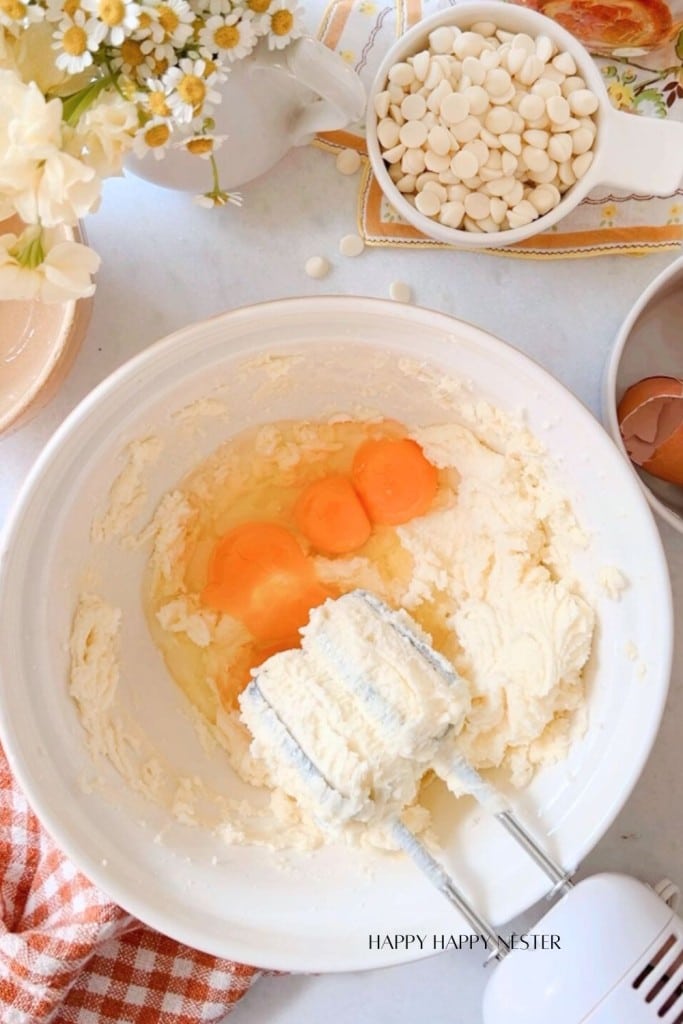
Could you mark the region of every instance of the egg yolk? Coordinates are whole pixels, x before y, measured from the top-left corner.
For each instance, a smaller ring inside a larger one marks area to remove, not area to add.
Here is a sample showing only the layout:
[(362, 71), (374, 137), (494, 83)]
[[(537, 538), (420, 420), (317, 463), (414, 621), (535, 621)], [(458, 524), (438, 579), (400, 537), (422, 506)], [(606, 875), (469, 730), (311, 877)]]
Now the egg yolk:
[(260, 647), (268, 649), (268, 654), (300, 644), (298, 630), (307, 623), (311, 608), (323, 602), (332, 593), (316, 579), (315, 570), (293, 535), (284, 527), (272, 522), (249, 522), (236, 527), (228, 532), (216, 543), (209, 562), (207, 583), (201, 594), (203, 603), (216, 610), (230, 614), (244, 624)]

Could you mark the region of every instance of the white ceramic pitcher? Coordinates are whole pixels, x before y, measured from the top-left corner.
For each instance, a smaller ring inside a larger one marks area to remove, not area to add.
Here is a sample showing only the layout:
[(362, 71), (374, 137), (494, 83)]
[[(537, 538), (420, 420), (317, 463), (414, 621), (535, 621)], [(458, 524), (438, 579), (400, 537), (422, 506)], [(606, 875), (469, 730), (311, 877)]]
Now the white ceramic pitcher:
[[(337, 54), (315, 39), (303, 36), (282, 51), (270, 52), (262, 41), (251, 56), (233, 64), (226, 82), (221, 86), (222, 100), (212, 113), (216, 124), (215, 133), (228, 136), (215, 153), (222, 188), (229, 190), (237, 188), (269, 170), (293, 147), (308, 143), (317, 132), (340, 129), (365, 116), (365, 92), (359, 77)], [(126, 164), (127, 169), (140, 177), (165, 187), (198, 192), (205, 190), (210, 179), (206, 161), (177, 148), (169, 150), (161, 161), (148, 154), (142, 159), (131, 157)]]

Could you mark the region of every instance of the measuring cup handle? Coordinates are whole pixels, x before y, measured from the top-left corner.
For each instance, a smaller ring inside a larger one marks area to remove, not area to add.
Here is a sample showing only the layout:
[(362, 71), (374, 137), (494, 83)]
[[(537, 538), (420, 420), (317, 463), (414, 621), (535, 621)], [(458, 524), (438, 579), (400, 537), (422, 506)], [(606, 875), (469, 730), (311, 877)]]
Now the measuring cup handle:
[(603, 165), (600, 171), (600, 181), (625, 191), (643, 194), (670, 195), (678, 189), (683, 179), (683, 123), (642, 116), (611, 110), (609, 120), (609, 130), (606, 134)]
[(292, 145), (306, 145), (317, 132), (338, 130), (361, 118), (365, 112), (366, 97), (364, 88), (357, 74), (343, 60), (339, 55), (320, 42), (309, 37), (302, 37), (287, 49), (287, 66), (299, 82), (311, 89), (315, 96), (298, 114), (292, 129)]

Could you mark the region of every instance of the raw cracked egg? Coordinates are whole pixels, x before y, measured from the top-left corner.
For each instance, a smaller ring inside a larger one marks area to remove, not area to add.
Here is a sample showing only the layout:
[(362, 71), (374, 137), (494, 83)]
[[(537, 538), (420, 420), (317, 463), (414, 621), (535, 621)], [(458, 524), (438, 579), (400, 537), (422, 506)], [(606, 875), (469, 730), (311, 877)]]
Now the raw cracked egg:
[(653, 376), (644, 379), (632, 385), (627, 389), (617, 407), (617, 415), (623, 441), (629, 457), (635, 464), (658, 478), (683, 486), (683, 380), (675, 377)]

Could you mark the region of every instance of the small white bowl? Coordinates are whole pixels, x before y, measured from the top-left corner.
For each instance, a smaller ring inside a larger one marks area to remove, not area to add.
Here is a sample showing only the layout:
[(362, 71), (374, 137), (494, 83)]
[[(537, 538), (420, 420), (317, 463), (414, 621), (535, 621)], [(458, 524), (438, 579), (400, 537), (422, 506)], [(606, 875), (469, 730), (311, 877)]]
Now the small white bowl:
[[(52, 303), (24, 300), (12, 300), (0, 301), (0, 434), (23, 425), (53, 397), (71, 367), (84, 336), (90, 317), (92, 302), (86, 299)], [(0, 222), (0, 234), (21, 230), (21, 222), (16, 218)], [(59, 232), (63, 240), (80, 240), (82, 233), (72, 228), (62, 227)]]
[[(513, 3), (483, 2), (462, 3), (424, 19), (397, 41), (386, 54), (369, 92), (367, 120), (367, 148), (373, 171), (385, 196), (400, 215), (425, 235), (441, 242), (458, 246), (486, 248), (511, 245), (546, 230), (568, 215), (595, 186), (608, 185), (630, 192), (668, 195), (675, 191), (683, 177), (683, 124), (619, 112), (611, 105), (600, 71), (588, 52), (570, 33), (546, 16)], [(489, 21), (506, 31), (529, 34), (532, 38), (547, 34), (561, 50), (571, 53), (579, 73), (600, 101), (596, 116), (597, 128), (593, 161), (587, 173), (567, 191), (554, 209), (527, 225), (495, 232), (480, 233), (448, 227), (420, 213), (397, 188), (388, 173), (376, 134), (377, 120), (374, 99), (385, 87), (390, 67), (427, 48), (429, 33), (441, 26), (456, 26), (464, 30), (479, 21)]]
[(634, 305), (622, 325), (606, 367), (603, 383), (603, 422), (637, 475), (645, 495), (651, 506), (661, 517), (679, 532), (683, 533), (683, 488), (656, 478), (631, 463), (622, 439), (617, 416), (617, 407), (625, 391), (629, 386), (646, 377), (659, 375), (680, 377), (683, 373), (683, 257), (680, 257), (652, 281)]

